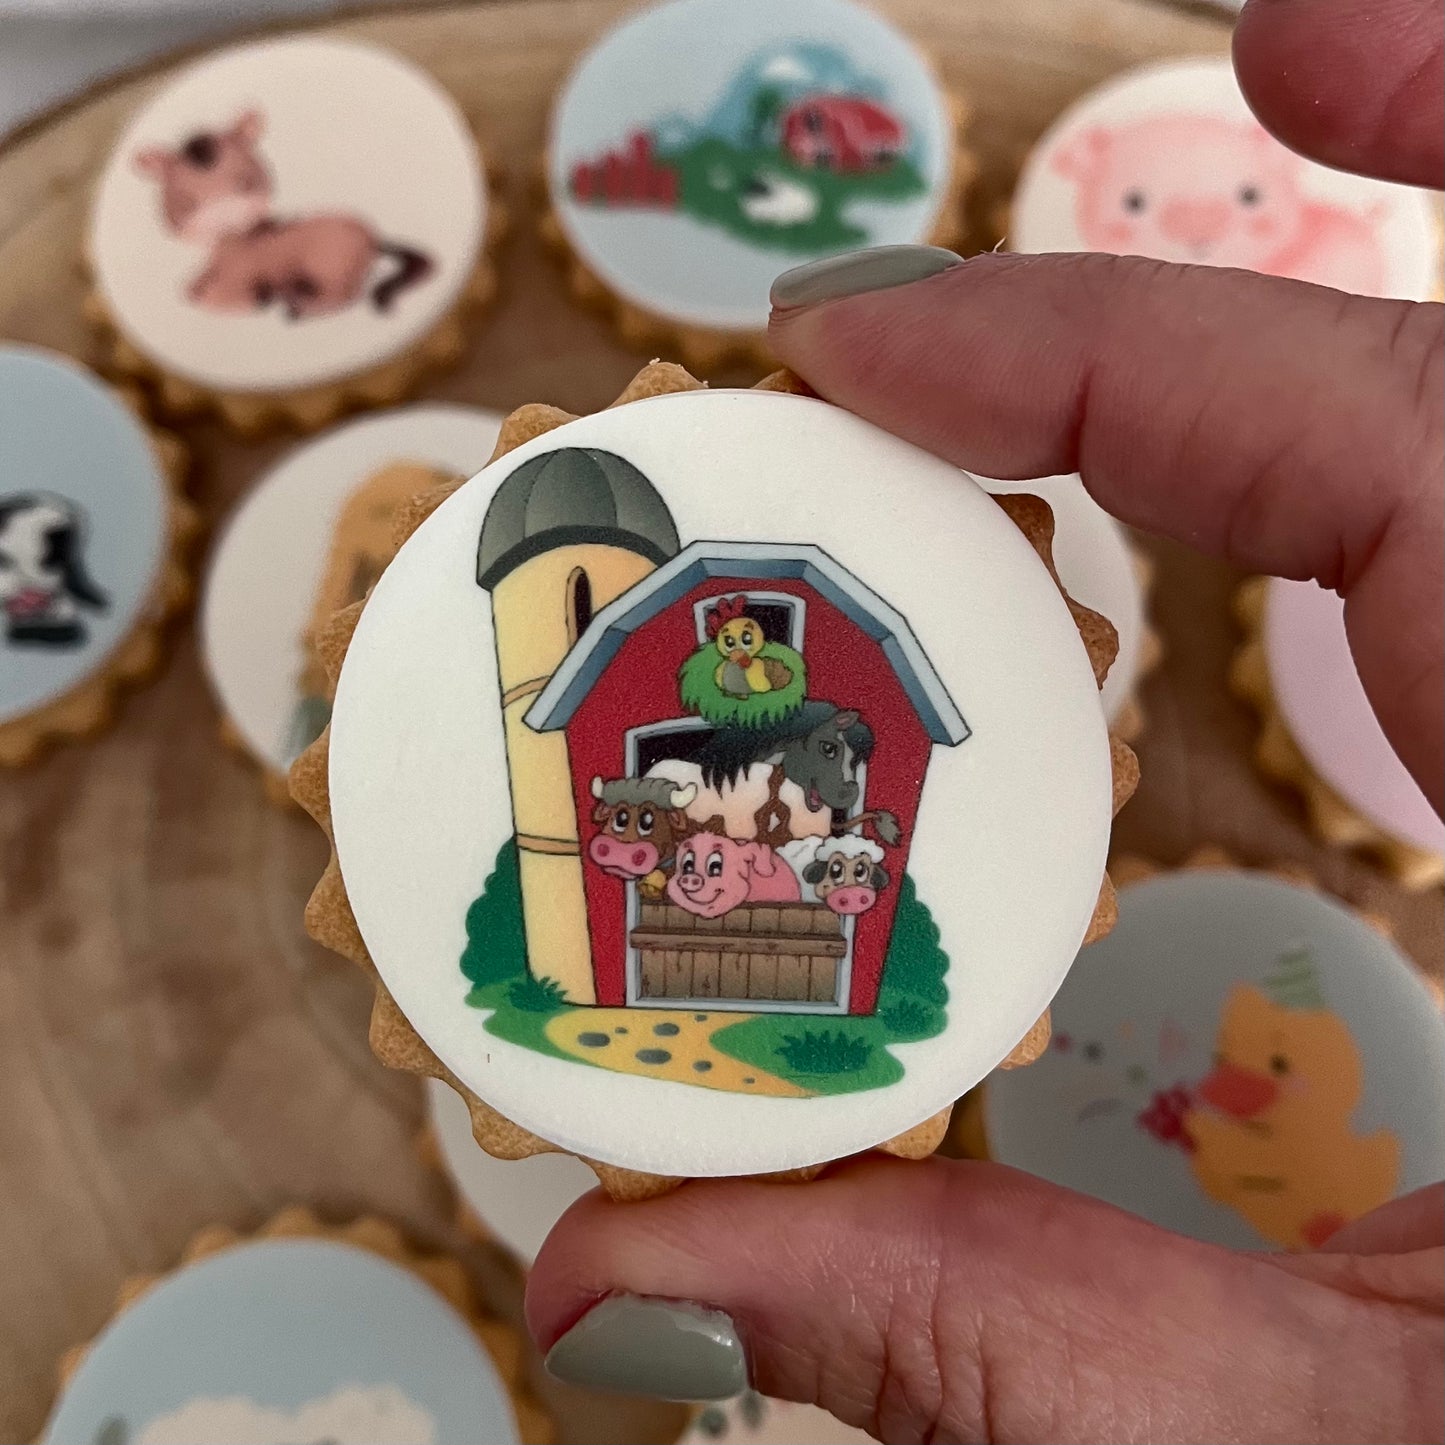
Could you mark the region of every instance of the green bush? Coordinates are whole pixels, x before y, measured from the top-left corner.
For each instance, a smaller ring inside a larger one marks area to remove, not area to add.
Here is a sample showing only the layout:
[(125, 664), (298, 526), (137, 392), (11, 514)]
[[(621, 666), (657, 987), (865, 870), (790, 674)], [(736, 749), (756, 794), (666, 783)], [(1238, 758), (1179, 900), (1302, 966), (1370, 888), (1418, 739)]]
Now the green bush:
[(558, 981), (550, 977), (536, 978), (529, 973), (509, 984), (507, 991), (507, 998), (510, 1005), (520, 1011), (538, 1013), (554, 1012), (569, 1005), (563, 988)]
[(910, 997), (903, 997), (879, 1011), (879, 1018), (891, 1034), (901, 1039), (917, 1039), (930, 1036), (935, 1030), (935, 1010), (925, 1003)]
[(865, 1068), (872, 1053), (872, 1045), (863, 1038), (840, 1031), (810, 1031), (796, 1035), (784, 1035), (782, 1044), (774, 1051), (783, 1057), (790, 1069), (799, 1074), (836, 1074), (856, 1072)]

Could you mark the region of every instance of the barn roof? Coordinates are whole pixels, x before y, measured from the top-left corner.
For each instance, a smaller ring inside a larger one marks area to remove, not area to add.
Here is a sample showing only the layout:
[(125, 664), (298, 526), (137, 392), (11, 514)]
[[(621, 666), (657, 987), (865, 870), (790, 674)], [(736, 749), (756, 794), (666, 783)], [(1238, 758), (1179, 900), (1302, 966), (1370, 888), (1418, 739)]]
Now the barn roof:
[(813, 545), (700, 541), (692, 544), (599, 612), (526, 713), (524, 722), (536, 731), (553, 731), (566, 726), (630, 634), (707, 580), (760, 582), (772, 579), (795, 579), (806, 583), (880, 645), (931, 740), (942, 745), (956, 745), (969, 737), (969, 728), (904, 617), (823, 550)]

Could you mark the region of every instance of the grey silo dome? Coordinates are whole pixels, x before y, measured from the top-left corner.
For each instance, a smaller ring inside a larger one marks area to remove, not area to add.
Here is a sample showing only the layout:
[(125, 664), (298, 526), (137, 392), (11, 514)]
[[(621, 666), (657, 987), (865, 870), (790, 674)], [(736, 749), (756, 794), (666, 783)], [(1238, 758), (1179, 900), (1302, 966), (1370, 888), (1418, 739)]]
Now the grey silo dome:
[(562, 546), (585, 544), (609, 545), (630, 550), (659, 565), (678, 553), (679, 539), (670, 511), (653, 485), (636, 466), (614, 453), (594, 448), (565, 447), (533, 457), (516, 469), (502, 484), (490, 504), (479, 536), (477, 584), (489, 591), (514, 569), (533, 557)]

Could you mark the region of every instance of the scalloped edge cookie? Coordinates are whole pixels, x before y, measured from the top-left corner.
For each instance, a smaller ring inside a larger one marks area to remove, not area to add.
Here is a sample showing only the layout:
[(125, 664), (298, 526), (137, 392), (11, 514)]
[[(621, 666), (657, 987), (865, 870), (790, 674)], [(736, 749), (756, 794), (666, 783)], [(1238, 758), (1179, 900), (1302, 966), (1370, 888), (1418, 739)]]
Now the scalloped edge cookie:
[[(568, 1152), (516, 1124), (468, 1090), (431, 1050), (403, 1014), (380, 977), (363, 940), (341, 876), (332, 829), (328, 774), (330, 728), (294, 762), (290, 776), (292, 796), (324, 830), (331, 844), (330, 858), (306, 908), (306, 928), (312, 938), (366, 969), (376, 990), (369, 1033), (372, 1050), (386, 1066), (445, 1081), (467, 1101), (477, 1143), (496, 1158), (517, 1159), (544, 1152)], [(529, 404), (513, 412), (504, 423), (492, 460), (576, 418), (572, 414), (545, 404)], [(1042, 499), (1022, 494), (995, 499), (1029, 540), (1059, 585), (1051, 559), (1052, 511)], [(594, 1170), (602, 1187), (615, 1199), (641, 1199), (667, 1192), (683, 1181), (606, 1164), (578, 1155)], [(611, 406), (676, 392), (702, 389), (704, 385), (679, 365), (655, 361), (642, 369)], [(1101, 686), (1114, 657), (1118, 639), (1109, 620), (1068, 598), (1060, 585)], [(952, 1106), (876, 1147), (879, 1151), (906, 1158), (922, 1158), (934, 1152), (948, 1128)], [(339, 612), (318, 642), (318, 653), (336, 682), (365, 601)], [(461, 483), (432, 489), (415, 498), (397, 517), (394, 540), (398, 549)], [(1128, 801), (1138, 783), (1138, 763), (1128, 745), (1111, 734), (1114, 814)], [(1048, 1044), (1050, 1027), (1047, 1009), (1001, 1065), (1012, 1068), (1033, 1062)], [(1114, 890), (1106, 871), (1085, 942), (1107, 935), (1118, 916)], [(766, 377), (755, 389), (812, 394), (786, 371)], [(828, 1165), (824, 1163), (763, 1177), (788, 1182), (812, 1179)]]

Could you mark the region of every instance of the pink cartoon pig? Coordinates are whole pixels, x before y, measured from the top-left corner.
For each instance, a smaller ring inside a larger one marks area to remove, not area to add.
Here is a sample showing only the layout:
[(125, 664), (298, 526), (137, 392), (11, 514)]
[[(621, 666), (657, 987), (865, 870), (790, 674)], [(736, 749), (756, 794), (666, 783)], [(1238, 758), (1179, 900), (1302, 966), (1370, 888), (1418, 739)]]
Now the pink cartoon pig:
[(797, 875), (770, 846), (753, 841), (740, 840), (704, 833), (689, 838), (679, 849), (676, 871), (667, 885), (667, 895), (676, 905), (704, 918), (716, 918), (747, 902), (800, 902), (801, 890)]
[(1384, 260), (1375, 211), (1361, 214), (1306, 194), (1301, 184), (1306, 164), (1253, 122), (1205, 115), (1149, 116), (1115, 126), (1091, 126), (1068, 139), (1052, 157), (1053, 168), (1075, 184), (1075, 224), (1088, 249), (1189, 263), (1206, 263), (1310, 281), (1359, 294), (1379, 295), (1385, 288)]

